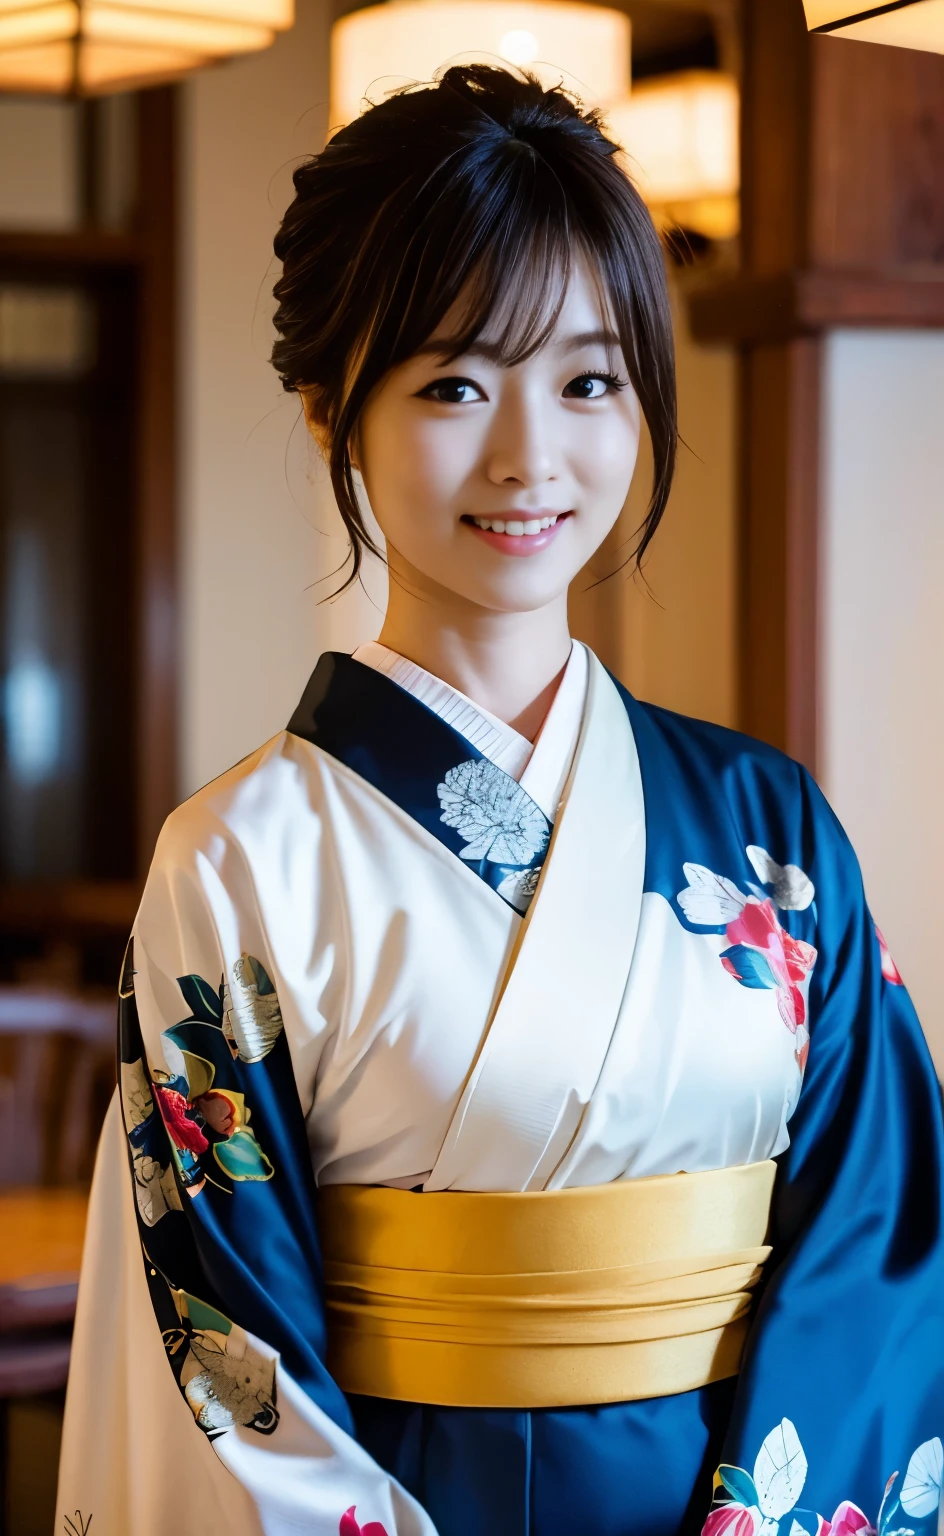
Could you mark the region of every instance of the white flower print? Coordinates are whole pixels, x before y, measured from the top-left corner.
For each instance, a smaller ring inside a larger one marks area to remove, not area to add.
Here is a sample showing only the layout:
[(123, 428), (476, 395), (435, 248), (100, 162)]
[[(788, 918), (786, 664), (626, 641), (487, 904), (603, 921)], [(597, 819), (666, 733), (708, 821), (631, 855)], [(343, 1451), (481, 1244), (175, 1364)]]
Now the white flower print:
[(527, 864), (546, 847), (549, 836), (548, 821), (541, 810), (509, 775), (486, 759), (464, 762), (449, 770), (437, 790), (442, 810), (441, 821), (458, 831), (468, 846), (460, 852), (462, 858), (471, 861), (485, 859), (492, 863)]
[(730, 879), (714, 873), (704, 866), (693, 863), (685, 863), (682, 868), (689, 886), (677, 895), (678, 902), (689, 922), (704, 926), (720, 926), (738, 917), (749, 899)]
[(747, 845), (746, 852), (759, 881), (765, 886), (773, 886), (772, 898), (776, 906), (782, 910), (804, 911), (811, 905), (815, 896), (815, 889), (809, 878), (801, 868), (791, 863), (781, 867), (764, 848), (754, 845)]
[(245, 953), (235, 963), (232, 970), (232, 983), (224, 986), (223, 1005), (224, 1012), (223, 1033), (231, 1043), (231, 1047), (243, 1062), (251, 1064), (262, 1060), (273, 1048), (284, 1027), (277, 995), (270, 978), (259, 960)]
[[(148, 1227), (153, 1227), (169, 1209), (180, 1211), (182, 1207), (171, 1164), (163, 1166), (140, 1146), (131, 1141), (131, 1149), (135, 1198), (141, 1218)], [(146, 1124), (154, 1112), (153, 1100), (142, 1060), (131, 1063), (121, 1063), (121, 1102), (126, 1132), (129, 1137), (140, 1126)]]
[(526, 912), (535, 894), (541, 873), (540, 867), (518, 871), (513, 871), (506, 875), (497, 888), (497, 893), (506, 900), (521, 913)]

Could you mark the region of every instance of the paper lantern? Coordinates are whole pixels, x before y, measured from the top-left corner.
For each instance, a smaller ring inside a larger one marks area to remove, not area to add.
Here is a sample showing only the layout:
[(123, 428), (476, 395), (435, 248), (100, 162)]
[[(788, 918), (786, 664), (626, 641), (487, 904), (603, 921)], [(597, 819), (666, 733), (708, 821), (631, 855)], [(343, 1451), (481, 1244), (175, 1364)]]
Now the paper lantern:
[(44, 5), (29, 0), (0, 0), (0, 90), (91, 95), (165, 81), (224, 57), (259, 50), (271, 45), (277, 32), (293, 25), (293, 0), (125, 0), (52, 0)]
[(333, 130), (354, 119), (364, 108), (366, 99), (381, 100), (384, 92), (409, 82), (428, 81), (449, 62), (504, 62), (529, 69), (547, 84), (562, 82), (576, 91), (587, 105), (603, 104), (623, 96), (629, 90), (630, 24), (625, 14), (603, 7), (557, 0), (419, 0), (392, 0), (343, 16), (332, 28), (330, 124)]
[(873, 6), (841, 4), (834, 0), (804, 0), (807, 23), (811, 31), (905, 48), (944, 53), (944, 0), (899, 0)]
[(739, 218), (739, 92), (733, 78), (713, 71), (688, 71), (636, 82), (631, 97), (606, 111), (610, 134), (627, 153), (629, 170), (647, 203), (662, 222), (676, 223), (710, 238), (729, 238), (737, 233)]

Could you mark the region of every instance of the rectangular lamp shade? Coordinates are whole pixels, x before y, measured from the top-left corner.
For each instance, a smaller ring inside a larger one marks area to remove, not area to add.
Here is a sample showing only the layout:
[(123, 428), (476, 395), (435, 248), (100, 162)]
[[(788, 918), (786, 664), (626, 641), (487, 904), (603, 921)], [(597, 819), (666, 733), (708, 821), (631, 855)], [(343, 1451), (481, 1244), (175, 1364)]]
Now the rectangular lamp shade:
[(228, 57), (270, 46), (277, 32), (293, 25), (293, 0), (135, 0), (50, 0), (24, 4), (21, 0), (0, 0), (0, 90), (23, 92), (96, 94), (173, 79), (194, 68)]
[(810, 30), (830, 35), (904, 48), (944, 53), (944, 0), (894, 0), (890, 3), (867, 6), (860, 4), (839, 3), (835, 0), (804, 0), (807, 23)]
[(675, 223), (713, 239), (727, 239), (737, 233), (739, 218), (739, 92), (734, 78), (715, 71), (688, 71), (643, 80), (633, 85), (632, 94), (606, 111), (609, 135), (621, 146), (628, 158), (627, 168), (645, 201), (661, 222)]

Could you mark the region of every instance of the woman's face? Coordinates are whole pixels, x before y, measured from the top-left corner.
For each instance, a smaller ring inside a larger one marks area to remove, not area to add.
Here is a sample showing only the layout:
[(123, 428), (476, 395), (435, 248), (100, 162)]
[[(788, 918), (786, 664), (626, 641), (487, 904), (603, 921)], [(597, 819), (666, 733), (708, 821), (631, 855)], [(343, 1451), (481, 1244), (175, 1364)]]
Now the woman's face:
[(386, 540), (392, 569), (409, 580), (410, 572), (476, 606), (498, 612), (531, 612), (559, 598), (614, 524), (626, 500), (637, 457), (641, 416), (615, 333), (589, 271), (580, 264), (574, 270), (556, 326), (542, 349), (509, 368), (497, 363), (488, 329), (468, 352), (449, 362), (441, 352), (456, 324), (450, 316), (419, 353), (391, 371), (370, 397), (359, 424), (356, 458), (372, 508)]

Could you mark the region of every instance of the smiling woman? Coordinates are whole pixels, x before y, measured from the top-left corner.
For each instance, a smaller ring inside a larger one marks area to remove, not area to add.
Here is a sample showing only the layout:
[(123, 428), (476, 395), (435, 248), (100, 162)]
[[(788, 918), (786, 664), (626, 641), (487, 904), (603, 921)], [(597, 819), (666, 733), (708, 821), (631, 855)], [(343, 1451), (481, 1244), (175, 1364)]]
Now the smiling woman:
[(808, 774), (768, 746), (633, 700), (567, 629), (567, 588), (625, 504), (645, 418), (656, 459), (643, 548), (664, 511), (676, 449), (673, 361), (661, 253), (649, 219), (593, 115), (529, 78), (476, 66), (371, 108), (301, 169), (280, 236), (276, 366), (301, 396), (353, 539), (353, 578), (368, 542), (358, 476), (386, 540), (391, 595), (379, 642), (322, 657), (287, 728), (177, 810), (160, 838), (120, 983), (121, 1100), (109, 1117), (93, 1193), (60, 1482), (61, 1509), (93, 1511), (98, 1536), (177, 1536), (183, 1495), (191, 1527), (251, 1536), (694, 1536), (860, 1536), (936, 1536), (944, 1451), (944, 1136), (939, 1089), (902, 981), (870, 918), (853, 853)]
[[(341, 130), (322, 153), (295, 174), (296, 197), (275, 243), (284, 270), (276, 287), (278, 340), (272, 356), (286, 388), (302, 390), (308, 415), (326, 450), (338, 503), (353, 541), (351, 580), (357, 573), (367, 536), (352, 476), (351, 444), (358, 439), (362, 413), (378, 384), (405, 363), (412, 387), (443, 403), (466, 403), (485, 393), (482, 383), (455, 376), (455, 366), (472, 351), (495, 383), (498, 371), (536, 356), (554, 331), (556, 362), (572, 373), (556, 382), (577, 400), (580, 378), (632, 385), (654, 443), (654, 473), (650, 507), (637, 552), (643, 553), (665, 508), (674, 469), (677, 431), (673, 341), (662, 254), (650, 217), (593, 113), (584, 114), (568, 96), (484, 65), (447, 69), (439, 87), (395, 95)], [(432, 379), (421, 380), (423, 359), (439, 362)], [(569, 295), (571, 273), (582, 266), (578, 292)], [(563, 358), (560, 343), (584, 341)]]

